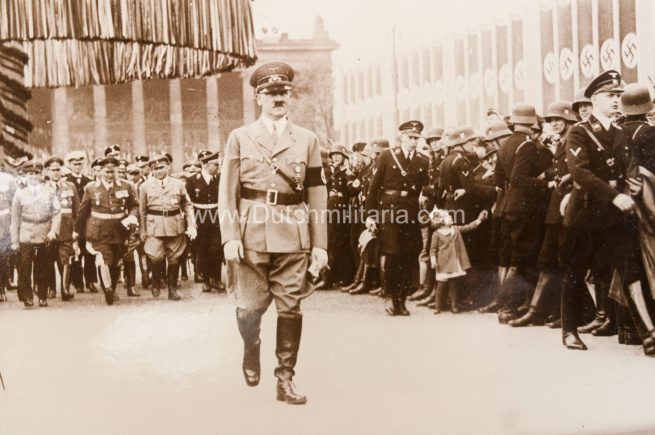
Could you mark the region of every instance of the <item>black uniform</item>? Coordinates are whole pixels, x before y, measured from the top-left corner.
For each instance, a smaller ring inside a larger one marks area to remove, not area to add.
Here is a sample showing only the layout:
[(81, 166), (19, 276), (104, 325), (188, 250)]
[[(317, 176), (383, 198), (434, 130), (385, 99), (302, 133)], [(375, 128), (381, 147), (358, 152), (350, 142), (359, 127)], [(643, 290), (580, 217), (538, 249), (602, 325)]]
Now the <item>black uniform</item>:
[(603, 275), (594, 276), (596, 285), (608, 286), (612, 271), (617, 268), (627, 284), (638, 277), (638, 272), (630, 267), (626, 260), (632, 250), (628, 215), (624, 215), (611, 203), (624, 186), (624, 172), (633, 164), (628, 145), (629, 138), (623, 129), (612, 124), (606, 130), (598, 119), (592, 115), (588, 121), (577, 123), (569, 132), (566, 148), (568, 168), (575, 183), (564, 218), (565, 235), (560, 255), (562, 265), (566, 265), (565, 279), (562, 295), (562, 325), (563, 333), (575, 332), (582, 319), (583, 299), (586, 290), (585, 275), (594, 261), (598, 262), (594, 272), (606, 271)]
[(327, 180), (328, 198), (327, 205), (332, 217), (328, 223), (328, 252), (329, 264), (331, 269), (330, 276), (332, 283), (347, 283), (353, 280), (354, 268), (354, 261), (350, 244), (350, 212), (349, 208), (350, 196), (348, 179), (349, 175), (344, 166), (333, 168), (330, 176)]
[(347, 182), (349, 197), (351, 214), (350, 237), (350, 247), (355, 260), (355, 264), (359, 264), (358, 240), (360, 235), (365, 228), (363, 212), (367, 193), (372, 173), (370, 166), (362, 166), (355, 171), (347, 176)]
[[(73, 256), (71, 264), (71, 281), (74, 287), (79, 291), (83, 291), (85, 284), (91, 289), (95, 291), (95, 284), (97, 281), (97, 273), (95, 265), (95, 257), (87, 252), (85, 240), (81, 239), (78, 242), (80, 253), (79, 257)], [(83, 199), (85, 186), (93, 180), (82, 174), (78, 176), (71, 173), (65, 176), (65, 179), (74, 185), (79, 199)]]
[(428, 181), (428, 159), (414, 151), (410, 159), (405, 158), (403, 151), (399, 148), (394, 150), (385, 150), (380, 156), (370, 185), (366, 206), (368, 217), (378, 218), (381, 255), (385, 256), (384, 284), (386, 293), (395, 301), (404, 301), (411, 283), (412, 273), (416, 266), (422, 243), (419, 220), (419, 196)]
[(194, 241), (194, 250), (197, 255), (197, 266), (203, 277), (204, 282), (203, 291), (211, 291), (212, 287), (219, 288), (222, 269), (223, 257), (222, 241), (218, 214), (218, 197), (219, 175), (212, 176), (208, 184), (200, 172), (186, 181), (186, 190), (193, 205), (197, 226), (197, 237)]

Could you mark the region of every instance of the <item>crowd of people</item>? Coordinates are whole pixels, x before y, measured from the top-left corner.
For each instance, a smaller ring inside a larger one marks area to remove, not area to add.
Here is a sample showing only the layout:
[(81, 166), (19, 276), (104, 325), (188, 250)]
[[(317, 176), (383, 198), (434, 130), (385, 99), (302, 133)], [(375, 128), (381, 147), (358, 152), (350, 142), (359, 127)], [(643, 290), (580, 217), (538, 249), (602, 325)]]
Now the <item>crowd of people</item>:
[[(379, 138), (321, 151), (322, 179), (327, 188), (327, 268), (315, 274), (314, 289), (377, 295), (387, 300), (386, 313), (392, 316), (409, 316), (408, 300), (437, 313), (476, 309), (482, 313), (497, 313), (499, 323), (517, 327), (541, 325), (562, 329), (563, 344), (570, 349), (587, 349), (579, 334), (616, 335), (621, 344), (642, 344), (646, 355), (655, 355), (655, 328), (653, 324), (655, 284), (655, 208), (653, 198), (655, 175), (655, 111), (648, 87), (638, 84), (624, 85), (617, 71), (603, 72), (571, 101), (552, 101), (542, 118), (531, 104), (517, 103), (508, 117), (490, 109), (483, 133), (466, 126), (427, 130), (419, 120), (402, 123), (394, 140)], [(75, 293), (103, 291), (107, 305), (119, 300), (117, 286), (122, 276), (127, 297), (139, 297), (136, 281), (138, 267), (142, 289), (150, 289), (155, 298), (165, 286), (170, 300), (179, 300), (180, 280), (195, 279), (205, 292), (226, 290), (221, 282), (224, 248), (220, 222), (215, 219), (198, 219), (199, 214), (219, 210), (220, 198), (219, 178), (222, 155), (203, 150), (194, 161), (185, 162), (182, 173), (171, 174), (171, 155), (137, 156), (132, 163), (123, 160), (120, 147), (112, 146), (87, 169), (84, 151), (23, 164), (19, 174), (0, 173), (0, 301), (7, 301), (7, 290), (17, 287), (19, 300), (27, 307), (34, 306), (34, 288), (41, 308), (59, 293), (64, 301), (73, 301)], [(304, 162), (288, 160), (291, 173), (283, 181), (297, 186)], [(284, 205), (285, 195), (266, 190), (266, 204)], [(232, 245), (230, 233), (224, 250), (228, 260), (244, 256)], [(243, 198), (259, 201), (256, 190), (233, 186)], [(278, 141), (274, 122), (271, 137)]]

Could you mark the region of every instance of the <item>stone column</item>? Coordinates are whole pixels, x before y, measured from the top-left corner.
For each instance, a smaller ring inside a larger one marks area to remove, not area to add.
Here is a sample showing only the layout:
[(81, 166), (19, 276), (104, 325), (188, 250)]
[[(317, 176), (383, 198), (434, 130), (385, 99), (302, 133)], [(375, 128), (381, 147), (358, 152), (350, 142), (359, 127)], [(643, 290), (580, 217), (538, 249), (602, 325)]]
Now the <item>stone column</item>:
[(218, 150), (222, 152), (222, 147), (220, 135), (219, 104), (218, 81), (220, 75), (208, 77), (206, 80), (206, 91), (207, 113), (207, 130), (208, 134), (207, 139), (207, 148), (214, 151)]
[(243, 98), (243, 117), (244, 125), (256, 121), (255, 102), (255, 98), (254, 89), (250, 86), (249, 81), (251, 70), (246, 70), (241, 75), (242, 80)]
[(64, 157), (67, 152), (70, 151), (70, 138), (68, 122), (68, 105), (66, 87), (54, 88), (53, 94), (52, 115), (52, 136), (53, 140), (52, 147), (52, 151), (53, 155)]
[(105, 87), (100, 85), (94, 85), (93, 88), (94, 116), (95, 140), (95, 148), (96, 156), (100, 156), (104, 155), (104, 149), (109, 145), (107, 139), (107, 115), (106, 104)]
[(180, 79), (171, 79), (169, 83), (170, 115), (171, 153), (173, 159), (172, 170), (175, 171), (181, 170), (183, 164), (185, 159), (184, 149), (183, 134), (182, 99), (181, 98), (181, 84)]
[(133, 144), (133, 157), (137, 155), (148, 155), (145, 139), (145, 121), (144, 102), (143, 83), (140, 79), (132, 82), (131, 86), (132, 94), (132, 122), (133, 136), (132, 140)]

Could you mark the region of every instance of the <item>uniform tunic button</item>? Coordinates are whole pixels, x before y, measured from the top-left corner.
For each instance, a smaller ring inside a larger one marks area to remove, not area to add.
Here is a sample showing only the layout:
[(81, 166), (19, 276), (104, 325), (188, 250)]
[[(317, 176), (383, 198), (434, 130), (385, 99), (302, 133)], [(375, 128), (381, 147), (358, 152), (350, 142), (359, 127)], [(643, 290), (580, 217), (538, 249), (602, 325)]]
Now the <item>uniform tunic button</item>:
[(276, 157), (272, 159), (273, 162), (277, 162), (278, 160)]

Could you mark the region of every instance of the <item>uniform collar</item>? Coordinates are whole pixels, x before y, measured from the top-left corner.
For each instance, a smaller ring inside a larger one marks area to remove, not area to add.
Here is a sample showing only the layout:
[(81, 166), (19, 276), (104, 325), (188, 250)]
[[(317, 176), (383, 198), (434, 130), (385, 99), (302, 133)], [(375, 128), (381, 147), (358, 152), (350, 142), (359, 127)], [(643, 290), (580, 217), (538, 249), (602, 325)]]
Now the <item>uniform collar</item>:
[(277, 131), (278, 137), (282, 135), (286, 128), (288, 123), (288, 120), (286, 116), (276, 121), (274, 121), (263, 115), (262, 114), (261, 119), (268, 132), (272, 137), (273, 131), (273, 125), (275, 125)]
[(200, 175), (205, 181), (208, 185), (212, 180), (213, 178), (213, 176), (211, 175), (203, 169), (202, 169), (200, 173)]
[(593, 111), (592, 115), (603, 127), (606, 131), (608, 131), (612, 125), (612, 119), (601, 114)]

